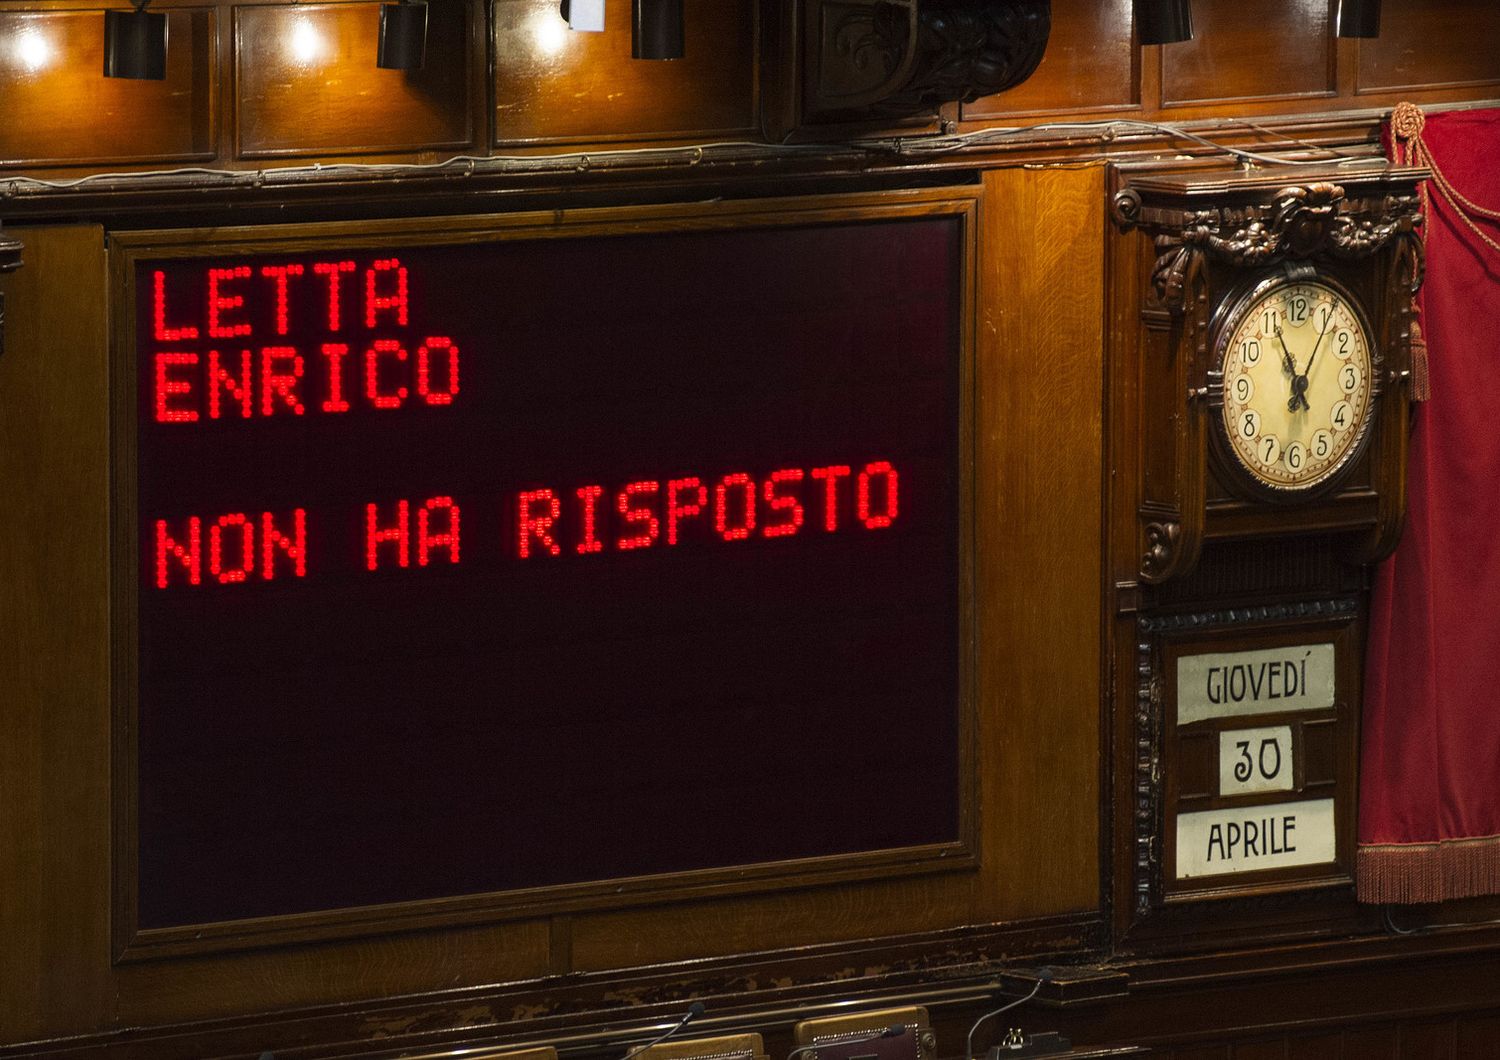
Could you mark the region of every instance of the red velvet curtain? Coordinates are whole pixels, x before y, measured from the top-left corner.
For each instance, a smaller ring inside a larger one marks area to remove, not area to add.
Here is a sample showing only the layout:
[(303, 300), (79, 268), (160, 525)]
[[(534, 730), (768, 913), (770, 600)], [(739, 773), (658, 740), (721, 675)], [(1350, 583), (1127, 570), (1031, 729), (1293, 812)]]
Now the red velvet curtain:
[[(1399, 549), (1378, 571), (1371, 609), (1365, 694), (1357, 869), (1358, 896), (1368, 902), (1413, 903), (1500, 892), (1500, 253), (1474, 232), (1438, 187), (1428, 184), (1427, 279), (1420, 299), (1421, 321), (1430, 351), (1431, 401), (1416, 407), (1408, 485), (1409, 517)], [(1428, 115), (1422, 136), (1433, 160), (1456, 191), (1480, 207), (1500, 208), (1500, 109)], [(1500, 224), (1466, 210), (1482, 233), (1500, 244)]]

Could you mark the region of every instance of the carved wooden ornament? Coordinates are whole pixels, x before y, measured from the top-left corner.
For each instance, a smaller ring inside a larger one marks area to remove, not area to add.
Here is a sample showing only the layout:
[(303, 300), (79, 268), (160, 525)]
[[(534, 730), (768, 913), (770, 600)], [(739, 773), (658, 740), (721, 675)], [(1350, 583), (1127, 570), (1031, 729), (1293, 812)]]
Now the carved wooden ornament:
[(1044, 53), (1051, 29), (1050, 0), (810, 0), (808, 26), (808, 113), (836, 120), (861, 120), (912, 116), (952, 102), (968, 102), (1017, 86), (1034, 72)]

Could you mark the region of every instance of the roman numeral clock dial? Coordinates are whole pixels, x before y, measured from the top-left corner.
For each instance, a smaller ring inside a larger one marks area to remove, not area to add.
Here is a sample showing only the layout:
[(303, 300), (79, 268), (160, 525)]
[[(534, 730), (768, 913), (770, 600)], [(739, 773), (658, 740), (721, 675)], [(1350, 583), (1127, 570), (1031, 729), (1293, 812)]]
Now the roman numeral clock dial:
[(1270, 491), (1286, 500), (1318, 492), (1352, 463), (1368, 430), (1372, 401), (1371, 334), (1353, 300), (1324, 280), (1295, 281), (1279, 278), (1261, 282), (1230, 312), (1218, 334), (1223, 378), (1222, 432), (1230, 455), (1258, 493)]

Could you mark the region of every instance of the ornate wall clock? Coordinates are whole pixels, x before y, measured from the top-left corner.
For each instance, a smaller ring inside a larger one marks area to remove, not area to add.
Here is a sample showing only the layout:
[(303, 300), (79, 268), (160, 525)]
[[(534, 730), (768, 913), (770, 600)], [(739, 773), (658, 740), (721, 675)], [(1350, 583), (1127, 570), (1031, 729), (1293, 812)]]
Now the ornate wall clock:
[(1118, 225), (1154, 236), (1154, 262), (1141, 316), (1144, 323), (1138, 409), (1142, 450), (1139, 485), (1140, 581), (1159, 585), (1193, 569), (1205, 539), (1271, 536), (1312, 531), (1352, 532), (1357, 541), (1350, 558), (1371, 561), (1394, 546), (1403, 513), (1412, 297), (1422, 277), (1416, 190), (1425, 170), (1370, 165), (1357, 167), (1294, 167), (1213, 173), (1200, 171), (1128, 178), (1112, 204)]
[(1193, 162), (1120, 171), (1113, 215), (1122, 230), (1152, 236), (1117, 240), (1112, 465), (1121, 488), (1113, 500), (1110, 557), (1118, 598), (1114, 664), (1120, 689), (1117, 753), (1133, 767), (1117, 775), (1117, 929), (1140, 947), (1189, 947), (1216, 931), (1243, 938), (1288, 934), (1350, 918), (1364, 617), (1361, 565), (1394, 547), (1403, 518), (1411, 361), (1412, 298), (1422, 278), (1417, 189), (1426, 172), (1369, 161), (1357, 165), (1212, 172)]

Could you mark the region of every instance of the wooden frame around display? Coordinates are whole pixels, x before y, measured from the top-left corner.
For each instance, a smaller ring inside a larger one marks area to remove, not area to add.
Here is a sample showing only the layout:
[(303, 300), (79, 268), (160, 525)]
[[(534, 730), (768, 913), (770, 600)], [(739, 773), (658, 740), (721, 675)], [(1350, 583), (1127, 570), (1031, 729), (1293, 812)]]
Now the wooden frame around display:
[[(111, 236), (109, 269), (111, 278), (112, 556), (110, 567), (112, 630), (113, 807), (112, 816), (112, 940), (116, 961), (194, 954), (591, 911), (921, 874), (972, 871), (979, 867), (977, 748), (978, 736), (975, 522), (976, 424), (974, 334), (978, 193), (962, 188), (760, 201), (373, 222), (127, 232)], [(432, 246), (678, 231), (702, 231), (910, 219), (951, 216), (962, 224), (958, 273), (959, 411), (958, 840), (950, 843), (533, 888), (167, 928), (142, 929), (138, 923), (137, 678), (136, 478), (135, 262), (154, 257), (193, 258), (225, 253), (296, 252), (337, 242), (340, 247)]]

